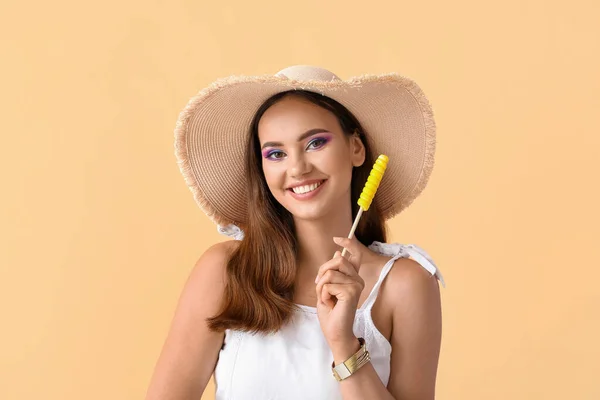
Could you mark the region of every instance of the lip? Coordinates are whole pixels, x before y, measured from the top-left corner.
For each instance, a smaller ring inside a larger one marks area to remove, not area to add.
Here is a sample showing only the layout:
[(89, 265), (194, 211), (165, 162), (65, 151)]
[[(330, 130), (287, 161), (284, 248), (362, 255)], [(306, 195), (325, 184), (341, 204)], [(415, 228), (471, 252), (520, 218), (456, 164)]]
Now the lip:
[(323, 186), (327, 183), (327, 180), (313, 180), (311, 181), (306, 181), (307, 183), (302, 182), (302, 185), (296, 185), (293, 187), (300, 186), (317, 182), (323, 182), (316, 189), (312, 191), (307, 193), (299, 194), (296, 193), (290, 188), (286, 190), (289, 191), (290, 195), (297, 200), (307, 200), (311, 199), (317, 195), (321, 190)]
[(310, 179), (312, 180), (307, 180), (297, 183), (294, 184), (286, 188), (287, 190), (291, 190), (291, 189), (299, 186), (303, 186), (308, 185), (319, 182), (323, 182), (327, 180), (325, 179)]

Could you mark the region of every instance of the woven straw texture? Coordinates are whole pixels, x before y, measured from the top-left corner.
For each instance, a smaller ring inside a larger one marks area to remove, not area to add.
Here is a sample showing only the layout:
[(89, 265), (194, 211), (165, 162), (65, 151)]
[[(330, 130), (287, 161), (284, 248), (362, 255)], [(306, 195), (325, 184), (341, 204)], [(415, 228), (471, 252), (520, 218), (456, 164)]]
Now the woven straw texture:
[(175, 129), (175, 153), (180, 170), (198, 205), (218, 225), (234, 224), (244, 226), (247, 219), (246, 183), (244, 179), (244, 152), (251, 122), (255, 113), (262, 103), (274, 94), (290, 90), (309, 90), (333, 98), (351, 111), (362, 124), (372, 147), (374, 159), (380, 154), (388, 154), (390, 162), (374, 200), (387, 220), (405, 209), (419, 196), (427, 184), (434, 165), (436, 129), (432, 109), (425, 95), (415, 82), (398, 74), (364, 75), (344, 81), (325, 69), (307, 66), (294, 66), (269, 76), (234, 76), (218, 80), (194, 96), (180, 114)]

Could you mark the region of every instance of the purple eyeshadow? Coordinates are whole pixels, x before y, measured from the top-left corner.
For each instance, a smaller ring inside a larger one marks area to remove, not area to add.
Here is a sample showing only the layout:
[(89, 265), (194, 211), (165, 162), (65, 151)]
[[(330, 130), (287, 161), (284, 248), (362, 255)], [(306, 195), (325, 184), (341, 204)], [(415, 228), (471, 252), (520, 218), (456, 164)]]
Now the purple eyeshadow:
[(262, 155), (264, 158), (268, 158), (271, 154), (272, 153), (274, 152), (273, 149), (265, 149), (262, 151)]
[[(323, 142), (320, 146), (315, 149), (316, 150), (320, 149), (321, 148), (328, 143), (333, 139), (333, 135), (331, 134), (321, 134), (320, 136), (314, 137), (309, 140), (307, 144), (307, 147), (311, 145), (311, 143), (318, 140), (322, 140)], [(261, 151), (263, 158), (268, 159), (274, 153), (280, 152), (280, 150), (276, 149), (268, 148)]]
[(334, 135), (328, 134), (323, 134), (322, 136), (316, 137), (310, 140), (309, 143), (315, 140), (320, 139), (322, 139), (326, 142), (323, 144), (326, 144), (332, 140), (333, 136)]

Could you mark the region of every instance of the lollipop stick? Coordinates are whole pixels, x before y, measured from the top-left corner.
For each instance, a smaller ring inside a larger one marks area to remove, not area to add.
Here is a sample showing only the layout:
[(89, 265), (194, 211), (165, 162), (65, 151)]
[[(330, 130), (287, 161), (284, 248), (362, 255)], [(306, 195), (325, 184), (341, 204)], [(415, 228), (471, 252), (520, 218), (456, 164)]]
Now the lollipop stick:
[[(363, 212), (363, 208), (361, 207), (360, 207), (350, 232), (348, 236), (349, 239), (352, 239), (353, 236), (357, 227)], [(345, 247), (341, 254), (343, 258), (348, 252), (348, 251)]]
[[(377, 159), (368, 177), (364, 187), (357, 202), (359, 209), (348, 238), (352, 239), (363, 212), (368, 210), (371, 204), (387, 166), (389, 159), (386, 155), (381, 154)], [(348, 251), (345, 247), (341, 254), (343, 258), (348, 252)]]

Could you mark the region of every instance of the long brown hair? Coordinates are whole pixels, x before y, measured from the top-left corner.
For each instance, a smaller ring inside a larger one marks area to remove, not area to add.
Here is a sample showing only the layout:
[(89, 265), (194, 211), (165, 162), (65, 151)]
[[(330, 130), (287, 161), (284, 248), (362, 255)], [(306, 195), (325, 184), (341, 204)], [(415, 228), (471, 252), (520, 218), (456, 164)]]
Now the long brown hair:
[[(220, 312), (207, 320), (210, 328), (216, 331), (228, 329), (268, 333), (277, 332), (286, 322), (297, 307), (293, 301), (296, 272), (297, 243), (295, 233), (293, 216), (272, 195), (266, 183), (263, 170), (258, 132), (258, 123), (267, 109), (285, 97), (294, 96), (307, 100), (331, 112), (336, 116), (343, 131), (347, 137), (357, 132), (365, 148), (365, 160), (362, 165), (353, 169), (351, 185), (352, 214), (356, 215), (358, 208), (357, 201), (374, 163), (374, 158), (363, 128), (353, 114), (338, 102), (328, 97), (312, 92), (299, 90), (280, 93), (269, 98), (257, 111), (250, 128), (245, 159), (248, 200), (248, 219), (244, 231), (244, 238), (229, 258), (227, 265), (227, 283)], [(355, 233), (356, 238), (367, 247), (374, 241), (386, 242), (385, 220), (374, 202), (368, 212), (363, 215)]]

